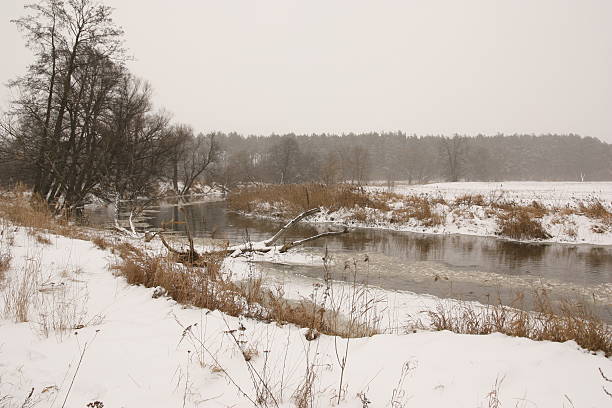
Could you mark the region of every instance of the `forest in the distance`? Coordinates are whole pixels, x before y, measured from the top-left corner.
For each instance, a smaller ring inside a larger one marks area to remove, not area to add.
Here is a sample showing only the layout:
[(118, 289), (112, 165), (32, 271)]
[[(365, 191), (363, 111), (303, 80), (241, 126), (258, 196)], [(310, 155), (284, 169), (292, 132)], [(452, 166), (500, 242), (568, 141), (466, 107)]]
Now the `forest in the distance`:
[(435, 181), (507, 181), (511, 180), (570, 181), (599, 181), (612, 180), (612, 146), (595, 138), (572, 135), (526, 135), (466, 136), (456, 135), (452, 137), (408, 135), (402, 132), (335, 135), (280, 135), (243, 137), (236, 134), (216, 134), (215, 138), (222, 152), (216, 167), (216, 178), (225, 185), (253, 181), (284, 183), (315, 181), (327, 183), (341, 182), (394, 181), (401, 180), (413, 183), (425, 183)]

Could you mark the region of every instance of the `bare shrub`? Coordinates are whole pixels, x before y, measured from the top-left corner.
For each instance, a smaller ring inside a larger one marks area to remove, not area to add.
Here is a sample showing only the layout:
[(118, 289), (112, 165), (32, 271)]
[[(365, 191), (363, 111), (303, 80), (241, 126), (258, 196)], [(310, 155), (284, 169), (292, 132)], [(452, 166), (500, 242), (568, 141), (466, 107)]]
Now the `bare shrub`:
[(502, 404), (499, 398), (499, 394), (502, 383), (503, 383), (504, 377), (498, 378), (497, 377), (495, 381), (494, 385), (492, 389), (486, 396), (487, 398), (488, 408), (500, 408)]
[(348, 219), (353, 221), (360, 222), (367, 222), (369, 218), (367, 213), (366, 213), (364, 209), (358, 209), (353, 212), (353, 213)]
[(495, 305), (481, 307), (468, 303), (439, 303), (434, 310), (426, 311), (429, 320), (428, 324), (417, 323), (422, 329), (447, 330), (463, 334), (489, 334), (495, 332), (517, 337), (524, 337), (536, 340), (545, 340), (557, 342), (572, 340), (584, 348), (593, 351), (603, 351), (607, 356), (612, 355), (612, 329), (592, 312), (586, 304), (579, 302), (571, 302), (563, 299), (556, 307), (544, 290), (537, 290), (535, 294), (536, 312), (530, 312), (505, 306), (499, 302)]

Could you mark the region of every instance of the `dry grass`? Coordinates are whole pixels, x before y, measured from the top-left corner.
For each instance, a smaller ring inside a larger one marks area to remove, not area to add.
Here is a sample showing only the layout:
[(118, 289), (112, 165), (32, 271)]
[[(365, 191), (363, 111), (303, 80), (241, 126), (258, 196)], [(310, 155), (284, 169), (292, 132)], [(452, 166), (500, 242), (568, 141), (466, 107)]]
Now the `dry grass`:
[(535, 296), (536, 312), (528, 312), (503, 305), (499, 301), (496, 305), (481, 307), (475, 306), (470, 303), (439, 303), (435, 310), (427, 311), (429, 321), (426, 325), (418, 322), (417, 326), (427, 329), (440, 330), (447, 330), (463, 334), (488, 334), (497, 332), (516, 337), (524, 337), (536, 340), (545, 340), (557, 342), (563, 342), (573, 340), (585, 349), (593, 351), (603, 351), (607, 357), (612, 355), (612, 329), (591, 312), (587, 305), (563, 300), (556, 307), (544, 291), (536, 291)]
[(316, 207), (323, 207), (333, 211), (343, 208), (371, 208), (388, 211), (389, 207), (386, 200), (389, 193), (384, 193), (379, 197), (367, 193), (362, 189), (353, 185), (341, 184), (327, 186), (322, 184), (289, 184), (285, 185), (267, 185), (244, 188), (231, 193), (228, 198), (228, 204), (230, 209), (250, 213), (256, 211), (259, 204), (273, 204), (281, 211), (283, 216), (294, 216), (308, 209)]
[(454, 203), (456, 205), (461, 205), (470, 206), (474, 205), (481, 206), (485, 206), (486, 204), (483, 194), (465, 194), (455, 198)]
[(106, 250), (112, 246), (112, 244), (102, 237), (100, 236), (96, 236), (91, 239), (91, 242), (98, 248), (102, 250)]
[(4, 218), (14, 224), (28, 228), (34, 236), (41, 236), (41, 243), (47, 239), (39, 233), (46, 232), (77, 239), (89, 240), (89, 235), (80, 228), (70, 223), (66, 217), (56, 216), (49, 209), (45, 201), (37, 197), (33, 197), (22, 188), (17, 188), (11, 191), (7, 191), (0, 195), (0, 218)]
[(28, 232), (29, 235), (34, 237), (37, 242), (42, 245), (50, 245), (52, 244), (51, 240), (40, 233), (35, 231), (35, 230), (30, 229)]
[(528, 207), (516, 206), (510, 210), (499, 214), (497, 219), (498, 227), (498, 234), (518, 240), (548, 239), (552, 236), (545, 230), (537, 216), (541, 211), (536, 207)]
[(12, 260), (12, 255), (11, 248), (13, 244), (14, 240), (13, 233), (9, 226), (4, 223), (0, 226), (0, 287), (2, 287), (2, 283), (5, 279), (5, 275), (9, 268)]
[(604, 224), (609, 226), (612, 225), (612, 213), (603, 205), (601, 201), (597, 200), (592, 201), (587, 203), (581, 201), (578, 206), (578, 211), (582, 214), (590, 218), (598, 220)]
[(412, 219), (416, 219), (424, 226), (431, 227), (443, 224), (444, 220), (443, 216), (435, 212), (433, 208), (436, 204), (444, 204), (437, 199), (433, 200), (426, 197), (414, 196), (408, 196), (403, 199), (404, 208), (393, 210), (391, 219), (390, 220), (391, 223), (404, 223), (408, 222)]
[[(335, 303), (329, 302), (331, 295), (323, 290), (319, 283), (310, 298), (298, 301), (285, 299), (282, 288), (271, 289), (264, 287), (261, 278), (253, 277), (240, 281), (233, 281), (223, 276), (220, 270), (223, 257), (217, 254), (205, 255), (204, 260), (205, 267), (188, 267), (177, 263), (170, 257), (146, 255), (140, 250), (124, 245), (115, 248), (121, 259), (114, 267), (117, 273), (125, 277), (128, 283), (142, 285), (150, 288), (159, 286), (165, 289), (167, 295), (179, 303), (219, 311), (232, 316), (244, 316), (260, 320), (311, 328), (312, 332), (345, 337), (357, 337), (370, 336), (379, 332), (374, 323), (379, 321), (373, 312), (374, 299), (369, 298), (361, 286), (356, 285), (354, 293), (343, 292), (338, 295)], [(350, 305), (350, 314), (347, 318), (341, 313), (340, 306)]]
[(102, 316), (96, 316), (92, 319), (88, 319), (87, 308), (88, 293), (87, 288), (83, 283), (75, 279), (71, 279), (71, 275), (78, 273), (78, 269), (73, 271), (67, 271), (61, 274), (70, 278), (59, 284), (48, 288), (39, 290), (35, 299), (36, 316), (33, 322), (40, 335), (47, 337), (54, 335), (60, 340), (66, 335), (77, 329), (93, 324), (99, 324), (102, 319)]
[(7, 279), (6, 285), (4, 289), (4, 307), (3, 314), (6, 319), (10, 319), (16, 322), (28, 322), (30, 310), (36, 297), (38, 284), (40, 280), (41, 268), (40, 257), (29, 259), (18, 275), (17, 277)]

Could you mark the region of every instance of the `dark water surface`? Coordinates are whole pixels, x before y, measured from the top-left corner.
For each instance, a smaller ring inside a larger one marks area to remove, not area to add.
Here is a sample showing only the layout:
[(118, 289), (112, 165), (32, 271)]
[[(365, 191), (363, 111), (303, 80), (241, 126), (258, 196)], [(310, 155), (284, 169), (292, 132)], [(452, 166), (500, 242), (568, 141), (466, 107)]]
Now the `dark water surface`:
[[(352, 229), (350, 233), (309, 243), (306, 250), (321, 255), (325, 246), (340, 259), (368, 254), (380, 278), (377, 285), (386, 289), (406, 290), (443, 296), (449, 296), (483, 301), (491, 296), (491, 287), (463, 279), (434, 280), (422, 278), (439, 274), (462, 276), (471, 271), (501, 275), (511, 278), (536, 281), (541, 278), (564, 283), (572, 287), (603, 287), (608, 294), (612, 280), (612, 246), (519, 243), (491, 237), (459, 235), (437, 235), (374, 229)], [(209, 237), (228, 240), (233, 244), (243, 242), (249, 238), (255, 241), (269, 237), (281, 227), (282, 223), (264, 219), (246, 217), (227, 211), (224, 201), (191, 204), (184, 207), (192, 233), (197, 237)], [(184, 214), (175, 206), (166, 205), (157, 208), (147, 214), (144, 221), (151, 226), (158, 227), (167, 222), (184, 220)], [(318, 278), (322, 275), (320, 266), (277, 265), (266, 263), (265, 268)], [(330, 229), (329, 225), (298, 224), (284, 236), (287, 241), (313, 235)], [(100, 209), (90, 214), (93, 223), (109, 222), (109, 215)], [(184, 232), (184, 224), (168, 223), (165, 228)], [(608, 309), (604, 314), (611, 314)]]

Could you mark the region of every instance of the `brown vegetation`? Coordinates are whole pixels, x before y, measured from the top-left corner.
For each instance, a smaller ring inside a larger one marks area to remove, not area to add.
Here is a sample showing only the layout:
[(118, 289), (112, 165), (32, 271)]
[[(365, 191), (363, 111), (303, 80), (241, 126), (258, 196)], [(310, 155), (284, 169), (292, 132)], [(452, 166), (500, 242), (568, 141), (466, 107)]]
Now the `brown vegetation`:
[(497, 332), (516, 337), (524, 337), (536, 340), (545, 340), (557, 342), (563, 342), (573, 340), (585, 349), (593, 351), (602, 351), (608, 356), (612, 355), (612, 328), (602, 321), (585, 304), (563, 300), (556, 307), (544, 291), (535, 291), (535, 312), (529, 312), (502, 305), (499, 301), (496, 305), (482, 307), (469, 303), (439, 303), (435, 310), (426, 311), (429, 321), (426, 325), (419, 321), (416, 325), (423, 329), (448, 330), (456, 333), (481, 335)]
[(455, 198), (454, 203), (456, 205), (463, 205), (470, 206), (474, 205), (481, 206), (486, 206), (485, 200), (482, 194), (465, 194)]
[(232, 192), (228, 198), (228, 204), (231, 209), (239, 211), (250, 212), (256, 211), (257, 205), (262, 203), (277, 204), (282, 216), (293, 216), (313, 207), (322, 207), (333, 211), (343, 208), (371, 208), (388, 211), (389, 207), (384, 197), (379, 198), (366, 193), (362, 188), (352, 185), (344, 184), (328, 185), (314, 184), (307, 184), (264, 185), (245, 188)]
[(517, 206), (509, 211), (498, 214), (498, 234), (518, 240), (548, 239), (552, 236), (545, 230), (537, 216), (539, 210), (537, 208), (534, 212), (534, 207), (529, 207)]
[[(272, 321), (282, 324), (290, 323), (300, 327), (310, 328), (318, 333), (348, 337), (361, 337), (378, 333), (377, 329), (368, 325), (372, 321), (359, 320), (363, 317), (368, 317), (367, 310), (355, 316), (355, 321), (348, 323), (338, 310), (330, 310), (321, 305), (320, 299), (321, 295), (299, 301), (287, 300), (281, 288), (274, 290), (264, 287), (260, 278), (251, 278), (237, 282), (223, 276), (220, 270), (223, 256), (218, 253), (204, 254), (206, 267), (185, 266), (176, 263), (172, 256), (150, 256), (137, 249), (122, 245), (115, 248), (122, 258), (113, 268), (131, 284), (141, 284), (147, 287), (163, 287), (167, 295), (179, 303), (223, 312), (232, 316), (243, 316), (266, 321)], [(359, 292), (351, 298), (359, 299)]]
[(18, 275), (12, 279), (8, 279), (4, 292), (4, 307), (3, 314), (5, 318), (10, 319), (16, 322), (25, 322), (29, 320), (29, 312), (36, 294), (38, 282), (40, 278), (41, 270), (40, 259), (32, 259), (27, 262)]
[(612, 225), (612, 213), (598, 200), (594, 200), (588, 203), (580, 202), (578, 206), (578, 211), (584, 215), (590, 218), (598, 220), (607, 226)]
[(394, 223), (406, 223), (412, 219), (416, 219), (423, 225), (427, 227), (431, 227), (443, 224), (444, 218), (435, 212), (432, 207), (438, 203), (443, 204), (440, 202), (435, 200), (431, 200), (426, 197), (414, 196), (408, 196), (403, 199), (404, 204), (404, 208), (394, 210), (392, 215), (391, 222)]
[(88, 234), (80, 228), (69, 221), (68, 217), (58, 216), (54, 215), (45, 201), (27, 193), (23, 187), (18, 187), (11, 191), (5, 191), (0, 197), (0, 217), (6, 219), (14, 224), (28, 228), (33, 235), (42, 243), (47, 243), (45, 237), (41, 235), (42, 231), (77, 239), (89, 239)]

